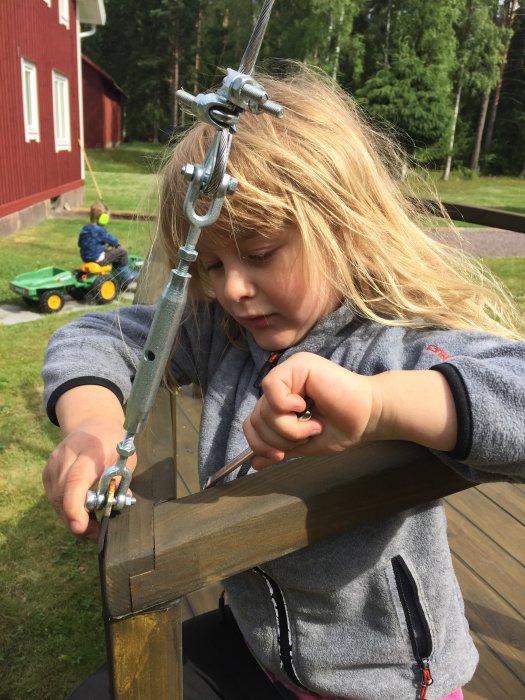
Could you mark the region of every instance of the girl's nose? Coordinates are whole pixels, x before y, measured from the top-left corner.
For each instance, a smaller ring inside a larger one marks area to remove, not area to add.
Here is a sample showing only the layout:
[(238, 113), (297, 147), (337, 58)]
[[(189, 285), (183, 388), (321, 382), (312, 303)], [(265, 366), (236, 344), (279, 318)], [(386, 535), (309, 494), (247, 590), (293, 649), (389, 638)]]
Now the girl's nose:
[(255, 293), (255, 288), (249, 277), (242, 268), (242, 266), (236, 266), (225, 271), (224, 290), (224, 295), (229, 301), (238, 302), (253, 297)]

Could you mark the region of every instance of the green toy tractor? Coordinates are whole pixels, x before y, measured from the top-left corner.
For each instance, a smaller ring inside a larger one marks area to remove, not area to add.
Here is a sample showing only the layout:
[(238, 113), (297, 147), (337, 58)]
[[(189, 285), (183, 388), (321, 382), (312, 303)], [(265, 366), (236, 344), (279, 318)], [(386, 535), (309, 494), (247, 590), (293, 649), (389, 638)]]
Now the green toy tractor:
[[(85, 300), (89, 303), (104, 304), (112, 302), (124, 288), (117, 269), (110, 266), (101, 266), (97, 263), (82, 263), (81, 268), (71, 271), (51, 266), (34, 271), (19, 274), (9, 284), (10, 290), (20, 295), (25, 303), (31, 307), (37, 307), (43, 313), (56, 313), (63, 308), (67, 295), (76, 300)], [(138, 272), (143, 265), (144, 259), (136, 255), (129, 255), (129, 269)]]

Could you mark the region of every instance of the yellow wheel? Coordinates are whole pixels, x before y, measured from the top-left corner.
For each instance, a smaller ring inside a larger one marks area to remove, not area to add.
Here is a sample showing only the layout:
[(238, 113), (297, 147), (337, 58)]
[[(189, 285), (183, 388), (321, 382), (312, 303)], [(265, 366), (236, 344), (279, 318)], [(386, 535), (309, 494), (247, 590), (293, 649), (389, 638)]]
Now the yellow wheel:
[(44, 313), (55, 313), (61, 310), (64, 305), (64, 294), (59, 290), (50, 290), (41, 294), (39, 301), (39, 310)]
[(100, 290), (100, 297), (102, 301), (107, 302), (112, 301), (115, 297), (117, 293), (116, 283), (112, 280), (107, 280), (101, 285)]
[(89, 300), (96, 303), (105, 304), (112, 302), (118, 296), (118, 287), (117, 283), (113, 277), (109, 275), (100, 275), (94, 282), (92, 287), (89, 292)]

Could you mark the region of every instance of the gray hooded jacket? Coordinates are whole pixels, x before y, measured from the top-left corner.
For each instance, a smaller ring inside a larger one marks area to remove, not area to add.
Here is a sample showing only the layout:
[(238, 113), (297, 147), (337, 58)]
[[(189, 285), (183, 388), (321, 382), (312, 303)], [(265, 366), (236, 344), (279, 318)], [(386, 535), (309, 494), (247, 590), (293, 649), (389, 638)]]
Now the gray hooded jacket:
[[(462, 598), (452, 566), (443, 505), (437, 501), (352, 530), (228, 579), (225, 584), (231, 608), (248, 644), (266, 668), (311, 692), (343, 698), (410, 700), (418, 696), (423, 669), (429, 666), (433, 681), (428, 691), (428, 700), (438, 700), (467, 683), (474, 673), (478, 656), (469, 634)], [(390, 369), (433, 369), (443, 373), (452, 389), (459, 419), (458, 442), (453, 452), (437, 456), (466, 478), (476, 482), (496, 480), (522, 481), (525, 473), (525, 447), (523, 424), (525, 412), (525, 343), (508, 341), (478, 331), (417, 330), (385, 326), (357, 319), (343, 306), (320, 321), (303, 341), (281, 354), (279, 361), (298, 351), (316, 352), (355, 372), (369, 376)], [(184, 321), (173, 358), (173, 373), (181, 384), (197, 382), (204, 392), (199, 454), (201, 482), (247, 446), (241, 424), (258, 400), (260, 379), (267, 368), (268, 352), (259, 348), (250, 335), (235, 347), (224, 338), (224, 315), (218, 304), (212, 303)], [(113, 313), (90, 313), (58, 330), (50, 341), (44, 366), (45, 402), (50, 418), (56, 423), (54, 408), (58, 397), (71, 387), (89, 383), (107, 386), (125, 404), (155, 308), (135, 305)]]

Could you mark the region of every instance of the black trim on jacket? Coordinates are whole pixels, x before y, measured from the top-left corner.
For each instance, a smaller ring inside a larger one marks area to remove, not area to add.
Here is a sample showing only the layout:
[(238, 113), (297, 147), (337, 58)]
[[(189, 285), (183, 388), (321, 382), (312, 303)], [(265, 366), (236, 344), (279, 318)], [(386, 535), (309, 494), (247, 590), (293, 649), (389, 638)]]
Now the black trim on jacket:
[(430, 368), (443, 374), (448, 383), (452, 393), (456, 408), (458, 422), (457, 439), (456, 444), (452, 451), (448, 453), (452, 458), (459, 460), (465, 460), (469, 455), (472, 447), (473, 437), (473, 424), (471, 400), (466, 385), (460, 372), (454, 365), (447, 363), (441, 363)]
[(56, 404), (61, 395), (73, 388), (85, 385), (95, 385), (104, 387), (113, 392), (122, 405), (124, 402), (124, 397), (119, 387), (109, 380), (93, 376), (79, 377), (66, 381), (54, 390), (50, 397), (46, 408), (47, 414), (52, 423), (58, 426), (59, 425), (56, 413)]

